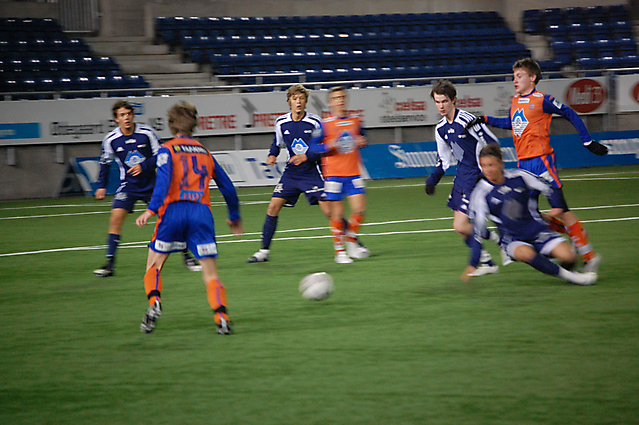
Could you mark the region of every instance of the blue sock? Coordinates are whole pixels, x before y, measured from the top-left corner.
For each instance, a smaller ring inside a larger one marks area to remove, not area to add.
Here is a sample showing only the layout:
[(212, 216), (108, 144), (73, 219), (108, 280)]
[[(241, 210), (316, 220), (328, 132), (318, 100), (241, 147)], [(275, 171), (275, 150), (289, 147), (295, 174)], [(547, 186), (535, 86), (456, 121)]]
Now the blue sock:
[(106, 256), (109, 261), (113, 262), (114, 256), (120, 241), (120, 235), (116, 234), (109, 234), (108, 237), (108, 248)]
[(532, 261), (526, 263), (528, 264), (537, 270), (541, 272), (549, 275), (556, 276), (559, 274), (560, 267), (541, 254), (537, 254)]
[(278, 216), (271, 216), (267, 214), (266, 217), (263, 228), (262, 237), (262, 249), (269, 249), (271, 241), (275, 233), (277, 226)]

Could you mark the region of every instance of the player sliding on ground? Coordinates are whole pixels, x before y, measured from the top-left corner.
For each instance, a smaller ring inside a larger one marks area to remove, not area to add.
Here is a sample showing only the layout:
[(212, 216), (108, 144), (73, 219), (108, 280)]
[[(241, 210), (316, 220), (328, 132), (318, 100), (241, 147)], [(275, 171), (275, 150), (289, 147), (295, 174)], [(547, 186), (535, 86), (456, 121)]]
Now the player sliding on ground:
[(188, 247), (200, 261), (209, 304), (213, 311), (218, 333), (224, 335), (233, 333), (227, 312), (226, 289), (219, 280), (216, 262), (217, 252), (213, 215), (211, 209), (209, 182), (214, 179), (228, 206), (228, 224), (235, 235), (242, 234), (238, 198), (232, 182), (207, 149), (190, 137), (197, 124), (197, 110), (192, 104), (183, 102), (175, 105), (168, 110), (168, 125), (175, 138), (164, 144), (159, 150), (157, 160), (157, 180), (148, 209), (136, 219), (136, 224), (142, 228), (153, 215), (158, 215), (155, 231), (150, 243), (144, 283), (149, 305), (141, 324), (141, 332), (151, 333), (155, 328), (157, 319), (161, 314), (162, 268), (170, 253), (181, 251)]
[[(576, 260), (576, 254), (571, 245), (558, 233), (550, 229), (539, 213), (535, 191), (543, 192), (548, 198), (552, 209), (547, 214), (552, 217), (561, 214), (563, 210), (562, 205), (555, 196), (557, 189), (544, 180), (524, 170), (518, 169), (505, 170), (500, 147), (494, 143), (482, 148), (480, 155), (480, 165), (485, 178), (479, 181), (472, 193), (469, 214), (474, 226), (474, 236), (471, 242), (471, 254), (469, 265), (461, 276), (462, 280), (468, 282), (478, 265), (481, 253), (481, 241), (489, 218), (497, 225), (500, 236), (500, 244), (513, 259), (524, 262), (543, 273), (557, 277), (578, 285), (589, 285), (596, 282), (597, 274), (593, 272), (581, 273), (570, 271)], [(561, 261), (561, 266), (549, 261), (548, 255)]]
[(517, 95), (512, 98), (509, 118), (496, 118), (488, 116), (481, 116), (470, 122), (466, 128), (475, 128), (477, 124), (486, 123), (492, 126), (512, 130), (514, 143), (517, 154), (519, 167), (545, 179), (556, 189), (554, 195), (562, 211), (557, 217), (547, 217), (551, 227), (555, 230), (569, 235), (584, 263), (583, 267), (584, 271), (597, 272), (601, 259), (591, 246), (588, 235), (575, 213), (569, 210), (562, 191), (562, 184), (558, 176), (553, 149), (550, 144), (549, 130), (552, 114), (558, 114), (570, 121), (578, 132), (585, 147), (594, 154), (601, 156), (608, 154), (608, 147), (593, 140), (583, 122), (573, 109), (561, 103), (551, 96), (537, 91), (536, 86), (541, 78), (541, 67), (533, 60), (528, 58), (517, 61), (513, 66), (514, 86)]

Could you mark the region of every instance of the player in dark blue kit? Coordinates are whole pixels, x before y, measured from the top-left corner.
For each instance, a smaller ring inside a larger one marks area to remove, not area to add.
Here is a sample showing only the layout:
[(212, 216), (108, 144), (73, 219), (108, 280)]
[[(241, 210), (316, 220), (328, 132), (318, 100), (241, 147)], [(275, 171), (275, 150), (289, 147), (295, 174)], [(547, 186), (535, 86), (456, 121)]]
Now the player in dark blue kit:
[[(538, 191), (547, 196), (551, 209), (548, 215), (555, 217), (563, 212), (563, 204), (557, 189), (541, 178), (527, 171), (520, 169), (505, 170), (499, 145), (492, 144), (483, 148), (480, 154), (480, 164), (485, 178), (478, 182), (472, 194), (469, 211), (474, 227), (474, 236), (471, 242), (471, 257), (468, 266), (462, 275), (462, 280), (467, 281), (473, 276), (480, 259), (482, 235), (486, 232), (486, 224), (488, 217), (497, 225), (500, 235), (500, 244), (513, 259), (524, 262), (543, 273), (561, 278), (576, 285), (591, 285), (597, 280), (597, 274), (593, 272), (578, 273), (569, 270), (574, 266), (577, 256), (571, 245), (558, 233), (550, 229), (538, 210)], [(549, 255), (562, 262), (562, 266), (549, 261)]]
[(320, 157), (316, 155), (307, 156), (310, 141), (314, 134), (321, 132), (321, 121), (320, 117), (305, 111), (310, 91), (303, 86), (298, 84), (290, 87), (287, 92), (287, 99), (291, 112), (281, 116), (275, 122), (275, 136), (266, 163), (275, 166), (277, 157), (282, 149), (286, 149), (289, 159), (296, 157), (296, 163), (288, 162), (281, 178), (274, 190), (267, 212), (262, 234), (261, 249), (248, 259), (249, 263), (265, 262), (269, 260), (271, 242), (277, 228), (278, 216), (283, 206), (293, 207), (303, 192), (311, 205), (319, 205), (323, 213), (328, 217), (328, 206), (324, 200), (324, 181), (320, 171), (319, 164)]
[[(457, 160), (457, 168), (452, 190), (446, 205), (454, 211), (453, 227), (469, 246), (472, 235), (473, 226), (468, 217), (468, 205), (472, 191), (481, 175), (478, 158), (480, 150), (489, 143), (499, 144), (497, 138), (485, 125), (477, 126), (466, 130), (467, 123), (474, 119), (474, 115), (456, 108), (456, 89), (452, 83), (442, 79), (432, 88), (431, 95), (442, 118), (435, 128), (435, 135), (437, 143), (438, 159), (436, 168), (427, 179), (425, 190), (428, 195), (434, 195), (435, 187), (452, 163), (453, 159)], [(493, 264), (489, 253), (483, 250), (481, 266), (475, 271), (476, 275), (498, 273), (498, 267)], [(497, 241), (497, 234), (491, 235), (487, 231), (485, 238), (492, 236), (493, 240)], [(508, 256), (503, 256), (506, 265), (509, 261)]]
[[(144, 125), (134, 123), (134, 107), (127, 101), (117, 101), (112, 108), (113, 117), (118, 126), (106, 135), (102, 144), (102, 153), (100, 161), (99, 188), (94, 194), (97, 199), (105, 199), (109, 166), (114, 159), (119, 167), (120, 184), (114, 197), (109, 224), (108, 246), (106, 255), (107, 261), (102, 267), (95, 270), (94, 275), (101, 277), (109, 277), (114, 275), (115, 254), (120, 241), (121, 228), (128, 214), (133, 211), (135, 203), (139, 200), (148, 204), (151, 198), (156, 178), (156, 156), (160, 146), (160, 140), (152, 128)], [(193, 271), (199, 267), (186, 251), (184, 264)]]

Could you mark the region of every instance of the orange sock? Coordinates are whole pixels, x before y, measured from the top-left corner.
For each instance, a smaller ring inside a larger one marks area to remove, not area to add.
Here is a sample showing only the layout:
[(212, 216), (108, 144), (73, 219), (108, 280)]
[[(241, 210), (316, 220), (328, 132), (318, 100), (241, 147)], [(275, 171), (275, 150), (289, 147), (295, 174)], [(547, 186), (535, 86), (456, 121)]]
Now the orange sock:
[(160, 299), (162, 287), (162, 281), (161, 277), (160, 272), (157, 268), (151, 268), (146, 271), (144, 278), (145, 289), (150, 305), (154, 305), (156, 300), (161, 303)]
[(342, 237), (344, 233), (344, 224), (343, 220), (339, 220), (339, 221), (331, 219), (330, 222), (330, 229), (334, 245), (334, 248), (336, 252), (344, 251), (343, 240), (342, 242)]
[(567, 226), (568, 234), (577, 250), (577, 253), (582, 256), (583, 260), (586, 262), (591, 260), (595, 255), (595, 253), (590, 244), (588, 234), (579, 221), (568, 227)]
[(547, 222), (550, 228), (555, 231), (564, 234), (568, 234), (566, 227), (562, 221), (554, 217), (547, 217), (548, 221), (549, 222)]
[(225, 319), (225, 320), (230, 321), (226, 312), (227, 299), (225, 287), (222, 284), (218, 279), (210, 279), (206, 284), (207, 298), (210, 305), (214, 312), (219, 314), (214, 314), (214, 319), (217, 324), (220, 324), (220, 320), (218, 315), (222, 315)]
[(358, 232), (364, 219), (364, 216), (360, 214), (352, 214), (349, 218), (348, 225), (346, 232), (347, 237), (349, 242), (356, 242)]

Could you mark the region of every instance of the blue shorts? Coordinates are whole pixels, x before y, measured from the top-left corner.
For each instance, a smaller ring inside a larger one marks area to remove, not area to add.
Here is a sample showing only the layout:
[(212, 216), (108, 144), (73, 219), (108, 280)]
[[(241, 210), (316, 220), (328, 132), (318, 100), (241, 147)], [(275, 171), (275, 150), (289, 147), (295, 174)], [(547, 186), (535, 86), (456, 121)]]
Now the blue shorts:
[(152, 191), (140, 194), (129, 193), (124, 191), (122, 192), (117, 192), (114, 196), (112, 204), (112, 209), (125, 209), (129, 213), (133, 212), (135, 203), (139, 200), (147, 204), (148, 205), (151, 199), (152, 195)]
[(549, 154), (547, 155), (525, 159), (518, 161), (518, 167), (538, 176), (545, 180), (555, 188), (561, 188), (562, 184), (559, 178), (555, 162), (554, 154)]
[(324, 201), (324, 182), (319, 173), (301, 176), (289, 175), (285, 172), (276, 186), (273, 193), (272, 197), (277, 198), (282, 198), (286, 200), (285, 207), (294, 207), (301, 193), (305, 194), (310, 205), (317, 205), (319, 201)]
[(550, 230), (540, 232), (535, 240), (518, 240), (507, 234), (501, 237), (500, 244), (510, 257), (514, 258), (514, 252), (517, 247), (523, 245), (529, 246), (542, 255), (549, 256), (552, 251), (561, 243), (566, 240), (558, 233)]
[(452, 189), (448, 199), (447, 206), (454, 211), (459, 211), (469, 216), (469, 208), (468, 210), (472, 190), (467, 191), (459, 187), (453, 186), (453, 189)]
[(166, 254), (181, 251), (188, 247), (197, 259), (204, 257), (217, 257), (217, 250), (213, 217), (210, 206), (194, 202), (184, 201), (178, 201), (168, 205), (161, 217), (158, 218), (155, 231), (149, 246), (153, 251)]
[(343, 198), (360, 194), (365, 194), (365, 183), (361, 176), (338, 177), (332, 176), (334, 177), (326, 177), (325, 182), (324, 191), (326, 195), (326, 200), (331, 201), (341, 201)]
[[(555, 190), (552, 196), (553, 205), (557, 205), (565, 211), (570, 211), (565, 200), (562, 189), (562, 184), (559, 178), (555, 162), (554, 154), (548, 154), (548, 155), (521, 160), (519, 160), (518, 167), (534, 174), (542, 178), (550, 184)], [(538, 197), (539, 195), (539, 191), (532, 191), (533, 196)]]

